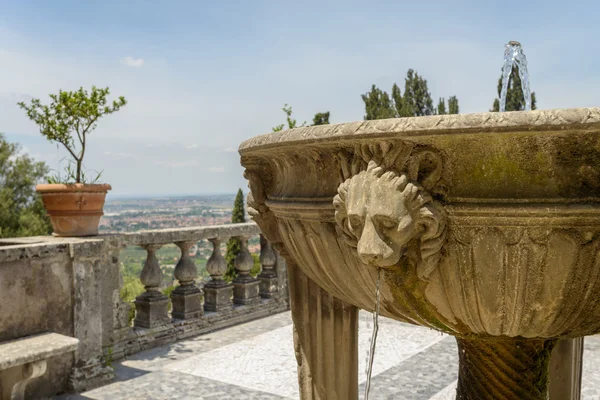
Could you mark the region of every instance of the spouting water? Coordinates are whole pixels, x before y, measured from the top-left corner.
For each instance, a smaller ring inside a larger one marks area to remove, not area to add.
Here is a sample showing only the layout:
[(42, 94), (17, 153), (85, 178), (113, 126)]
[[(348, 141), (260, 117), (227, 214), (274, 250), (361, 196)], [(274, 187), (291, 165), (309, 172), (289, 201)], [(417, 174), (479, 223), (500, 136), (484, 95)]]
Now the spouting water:
[(368, 400), (371, 380), (375, 349), (378, 330), (378, 320), (380, 304), (380, 289), (381, 273), (381, 269), (379, 268), (377, 273), (376, 294), (376, 298), (375, 309), (372, 315), (373, 323), (372, 337), (371, 335), (369, 350), (367, 354), (366, 379), (365, 389), (364, 400)]
[(506, 100), (510, 75), (514, 65), (518, 67), (519, 76), (521, 81), (522, 89), (525, 101), (525, 111), (531, 111), (531, 99), (529, 79), (527, 68), (527, 60), (520, 43), (515, 41), (511, 41), (505, 45), (504, 60), (502, 71), (502, 86), (500, 98), (500, 106), (499, 111), (504, 113), (506, 106)]

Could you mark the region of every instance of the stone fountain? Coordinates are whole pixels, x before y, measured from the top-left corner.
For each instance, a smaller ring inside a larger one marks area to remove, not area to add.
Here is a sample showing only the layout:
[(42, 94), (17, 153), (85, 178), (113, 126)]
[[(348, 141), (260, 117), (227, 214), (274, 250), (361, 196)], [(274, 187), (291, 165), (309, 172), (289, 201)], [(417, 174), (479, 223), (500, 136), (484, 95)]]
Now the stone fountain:
[(435, 329), (457, 337), (460, 364), (457, 399), (546, 399), (548, 394), (548, 361), (556, 340), (600, 333), (600, 108), (450, 115), (380, 120), (300, 128), (256, 137), (242, 143), (239, 150), (251, 192), (248, 199), (249, 211), (264, 233), (288, 261), (295, 345), (302, 399), (357, 399), (357, 309), (374, 310), (378, 269), (382, 270), (380, 314), (394, 319)]

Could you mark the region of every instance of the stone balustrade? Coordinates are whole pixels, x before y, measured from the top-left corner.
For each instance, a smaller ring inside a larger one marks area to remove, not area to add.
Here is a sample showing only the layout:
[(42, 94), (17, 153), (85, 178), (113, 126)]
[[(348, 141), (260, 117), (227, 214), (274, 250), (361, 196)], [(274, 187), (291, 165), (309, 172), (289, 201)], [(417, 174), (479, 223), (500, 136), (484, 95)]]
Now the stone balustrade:
[[(1, 312), (0, 325), (0, 342), (49, 331), (74, 337), (80, 341), (74, 358), (66, 356), (51, 360), (46, 375), (30, 385), (33, 392), (48, 395), (67, 390), (82, 391), (104, 384), (112, 378), (110, 362), (149, 348), (159, 346), (192, 336), (266, 316), (289, 309), (286, 264), (260, 233), (259, 227), (253, 223), (145, 231), (133, 233), (103, 235), (87, 238), (38, 237), (0, 240), (0, 281), (4, 285), (0, 291)], [(119, 254), (126, 246), (138, 246), (146, 250), (146, 258), (139, 278), (145, 289), (132, 304), (120, 299), (122, 283)], [(176, 284), (168, 298), (162, 291), (164, 277), (157, 256), (158, 249), (172, 243), (182, 250), (174, 271)], [(212, 245), (212, 253), (205, 267), (210, 276), (207, 282), (199, 283), (196, 265), (188, 250), (197, 242), (205, 240)], [(231, 282), (224, 280), (227, 265), (220, 246), (231, 238), (238, 238), (241, 250), (234, 261), (238, 276)], [(261, 272), (254, 278), (250, 273), (255, 261), (248, 248), (248, 238), (260, 236), (260, 254)], [(135, 316), (131, 322), (130, 314), (134, 309)]]

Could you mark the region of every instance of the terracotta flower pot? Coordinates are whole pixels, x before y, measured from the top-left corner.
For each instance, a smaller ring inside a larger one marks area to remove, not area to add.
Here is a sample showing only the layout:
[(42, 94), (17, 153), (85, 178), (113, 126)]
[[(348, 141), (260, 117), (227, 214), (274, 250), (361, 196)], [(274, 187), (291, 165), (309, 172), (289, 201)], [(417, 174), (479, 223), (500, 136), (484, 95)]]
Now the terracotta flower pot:
[(98, 227), (100, 219), (103, 214), (103, 207), (107, 191), (111, 189), (110, 184), (41, 184), (36, 186), (36, 191), (41, 195), (45, 207), (53, 225), (54, 235), (74, 237), (79, 236), (93, 236), (98, 234)]

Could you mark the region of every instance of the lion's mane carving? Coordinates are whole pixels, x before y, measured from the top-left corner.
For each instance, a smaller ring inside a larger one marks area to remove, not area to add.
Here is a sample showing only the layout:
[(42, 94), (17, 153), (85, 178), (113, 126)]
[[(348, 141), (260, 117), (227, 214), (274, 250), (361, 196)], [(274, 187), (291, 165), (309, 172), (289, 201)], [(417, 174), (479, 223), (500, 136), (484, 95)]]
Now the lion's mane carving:
[[(383, 268), (391, 268), (397, 265), (403, 256), (416, 258), (418, 277), (426, 281), (438, 264), (441, 256), (441, 250), (446, 238), (446, 215), (443, 207), (430, 196), (421, 184), (414, 179), (409, 179), (409, 172), (400, 172), (391, 166), (398, 164), (377, 158), (367, 162), (366, 170), (357, 173), (345, 180), (339, 187), (333, 202), (339, 233), (350, 246), (356, 248), (359, 259), (367, 264)], [(412, 176), (419, 176), (416, 171)]]

